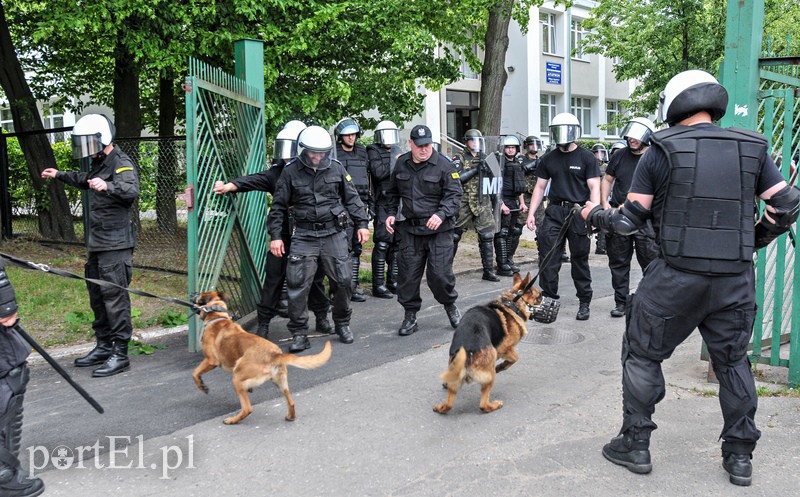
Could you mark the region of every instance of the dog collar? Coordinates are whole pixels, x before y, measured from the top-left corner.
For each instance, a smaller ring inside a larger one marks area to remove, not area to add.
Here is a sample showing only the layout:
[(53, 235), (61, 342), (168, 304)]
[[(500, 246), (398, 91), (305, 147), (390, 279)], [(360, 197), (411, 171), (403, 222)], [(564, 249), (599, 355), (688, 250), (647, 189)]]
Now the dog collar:
[(226, 317), (217, 317), (205, 323), (204, 322), (204, 327), (206, 327), (217, 321), (228, 319), (230, 319)]
[(504, 299), (500, 302), (504, 305), (513, 311), (520, 317), (524, 320), (522, 321), (526, 321), (529, 319), (524, 314), (511, 300), (507, 299)]

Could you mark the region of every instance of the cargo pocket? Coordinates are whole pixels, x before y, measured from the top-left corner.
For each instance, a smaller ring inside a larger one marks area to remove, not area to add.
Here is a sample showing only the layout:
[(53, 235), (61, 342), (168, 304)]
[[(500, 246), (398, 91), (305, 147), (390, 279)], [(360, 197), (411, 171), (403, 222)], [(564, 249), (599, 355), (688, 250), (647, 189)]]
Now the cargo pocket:
[(668, 341), (667, 335), (672, 317), (666, 316), (656, 307), (650, 303), (638, 298), (632, 301), (630, 325), (627, 334), (631, 348), (635, 352), (641, 353), (650, 358), (661, 360), (665, 359), (671, 354), (671, 349), (664, 351), (665, 345)]
[(287, 287), (292, 288), (301, 288), (305, 281), (305, 257), (303, 256), (293, 254), (288, 256), (286, 275)]

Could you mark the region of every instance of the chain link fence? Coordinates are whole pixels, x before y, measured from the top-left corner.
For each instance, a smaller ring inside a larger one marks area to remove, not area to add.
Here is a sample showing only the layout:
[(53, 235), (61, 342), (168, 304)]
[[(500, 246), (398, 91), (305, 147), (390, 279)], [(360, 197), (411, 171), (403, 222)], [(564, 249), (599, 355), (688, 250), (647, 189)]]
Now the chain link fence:
[[(140, 182), (140, 195), (135, 207), (139, 214), (133, 218), (138, 227), (137, 246), (133, 260), (136, 266), (183, 273), (187, 272), (187, 210), (182, 195), (186, 185), (186, 148), (185, 137), (116, 138), (115, 143), (133, 160), (138, 169)], [(52, 245), (81, 243), (84, 235), (84, 207), (80, 190), (63, 185), (76, 238), (80, 242), (46, 239), (40, 232), (37, 206), (47, 204), (46, 193), (35, 188), (17, 140), (12, 137), (7, 139), (7, 156), (12, 236), (46, 243)], [(72, 157), (68, 133), (49, 133), (58, 169), (63, 170), (73, 170), (81, 166)]]

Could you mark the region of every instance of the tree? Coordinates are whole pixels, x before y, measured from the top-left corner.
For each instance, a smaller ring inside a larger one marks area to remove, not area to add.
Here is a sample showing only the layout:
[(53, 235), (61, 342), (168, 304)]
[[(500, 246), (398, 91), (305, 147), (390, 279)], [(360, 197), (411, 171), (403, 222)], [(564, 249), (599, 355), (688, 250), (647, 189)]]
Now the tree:
[[(55, 166), (55, 158), (46, 134), (21, 134), (19, 140), (36, 191), (46, 190), (46, 197), (37, 198), (38, 223), (41, 235), (48, 239), (74, 240), (75, 236), (68, 202), (62, 186), (54, 181), (46, 182), (41, 179), (41, 171), (46, 168)], [(2, 0), (0, 0), (0, 68), (0, 85), (9, 101), (14, 126), (17, 131), (39, 131), (43, 129), (42, 122), (34, 97), (28, 85), (9, 32), (5, 11)]]

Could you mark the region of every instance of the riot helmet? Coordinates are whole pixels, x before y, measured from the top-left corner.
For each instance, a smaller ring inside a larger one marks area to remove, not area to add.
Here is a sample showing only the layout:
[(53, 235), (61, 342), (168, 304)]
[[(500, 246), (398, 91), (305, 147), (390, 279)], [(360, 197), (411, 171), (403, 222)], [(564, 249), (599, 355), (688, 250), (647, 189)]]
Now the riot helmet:
[(374, 143), (386, 146), (394, 145), (400, 143), (399, 131), (394, 122), (386, 120), (379, 122), (374, 131)]
[(601, 161), (601, 163), (607, 163), (609, 159), (609, 155), (607, 150), (605, 146), (601, 143), (597, 143), (593, 145), (591, 150), (597, 159)]
[(355, 134), (357, 139), (361, 137), (362, 129), (355, 119), (347, 117), (338, 121), (334, 128), (334, 135), (337, 143), (341, 143), (341, 137), (347, 135)]
[(559, 113), (553, 119), (549, 127), (551, 143), (555, 144), (563, 151), (568, 150), (569, 145), (577, 140), (581, 135), (582, 128), (576, 116), (570, 113)]
[(80, 118), (74, 125), (71, 138), (72, 142), (73, 158), (78, 159), (94, 156), (100, 153), (112, 142), (115, 132), (114, 124), (105, 116), (100, 114), (89, 114)]
[(609, 155), (609, 159), (613, 156), (615, 152), (622, 149), (627, 148), (627, 144), (624, 140), (619, 140), (612, 144), (610, 148)]
[(500, 143), (499, 150), (502, 154), (507, 155), (505, 151), (506, 147), (515, 147), (515, 151), (514, 155), (518, 154), (521, 149), (521, 143), (519, 138), (515, 135), (506, 135), (501, 138)]
[(689, 70), (680, 73), (670, 79), (660, 97), (658, 113), (658, 119), (671, 126), (700, 111), (707, 111), (711, 116), (712, 120), (718, 120), (725, 114), (728, 102), (728, 94), (726, 90), (713, 75), (701, 70)]
[(317, 168), (326, 166), (330, 161), (330, 156), (333, 145), (331, 138), (327, 131), (323, 128), (319, 126), (309, 126), (302, 131), (298, 137), (297, 141), (298, 159), (305, 165), (312, 168)]
[(485, 153), (485, 142), (484, 138), (482, 134), (479, 130), (475, 129), (470, 129), (465, 132), (465, 134), (463, 138), (466, 149), (475, 154), (480, 154)]
[[(288, 127), (284, 127), (275, 137), (273, 151), (273, 159), (277, 160), (281, 159), (288, 160), (297, 155), (297, 139), (299, 132), (295, 129)], [(303, 125), (303, 129), (305, 129), (305, 125)]]
[(630, 139), (638, 140), (642, 143), (635, 149), (630, 146), (630, 142), (628, 142), (628, 146), (635, 152), (641, 150), (642, 147), (650, 145), (650, 137), (655, 131), (655, 126), (653, 122), (646, 118), (640, 117), (635, 117), (628, 122), (622, 133), (623, 137), (626, 141)]
[(538, 153), (544, 149), (542, 141), (538, 138), (531, 135), (526, 137), (523, 143), (526, 152), (533, 153)]

